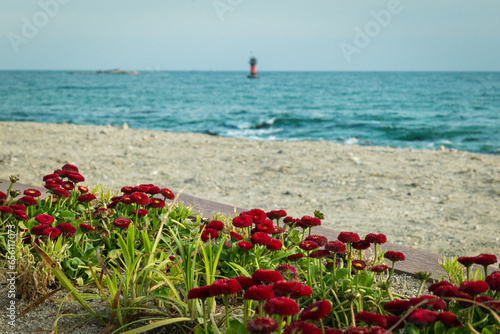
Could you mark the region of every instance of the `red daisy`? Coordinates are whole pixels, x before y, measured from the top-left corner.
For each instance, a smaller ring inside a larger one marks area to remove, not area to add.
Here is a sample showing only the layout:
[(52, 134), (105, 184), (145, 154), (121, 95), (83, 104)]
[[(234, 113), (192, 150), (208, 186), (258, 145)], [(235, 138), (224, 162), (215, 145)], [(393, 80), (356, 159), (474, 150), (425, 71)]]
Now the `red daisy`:
[(17, 219), (21, 221), (24, 221), (29, 220), (29, 217), (24, 211), (20, 210), (13, 210), (12, 215), (13, 216)]
[(278, 330), (278, 323), (275, 319), (268, 317), (257, 317), (257, 318), (249, 320), (247, 324), (247, 329), (250, 333), (263, 334), (268, 334)]
[(491, 265), (497, 262), (497, 258), (495, 255), (491, 254), (484, 253), (475, 257), (474, 261), (476, 261), (474, 263), (479, 265), (486, 266)]
[(37, 201), (34, 197), (27, 195), (26, 195), (22, 197), (18, 200), (18, 203), (27, 206), (35, 206), (39, 203)]
[(76, 228), (72, 225), (68, 223), (61, 223), (56, 226), (57, 230), (58, 229), (67, 236), (70, 237), (74, 236), (74, 235), (76, 232)]
[(64, 181), (63, 183), (62, 181), (61, 187), (69, 191), (73, 190), (75, 187), (73, 183), (69, 181)]
[(78, 190), (82, 193), (86, 193), (89, 192), (89, 191), (88, 187), (83, 186), (79, 185), (81, 186), (78, 186)]
[(320, 247), (324, 247), (327, 244), (328, 240), (326, 237), (317, 235), (310, 235), (304, 240), (309, 241), (313, 241), (317, 243)]
[(79, 225), (82, 231), (88, 231), (93, 232), (94, 230), (95, 229), (91, 226), (83, 223), (80, 223)]
[(371, 266), (370, 271), (379, 273), (388, 270), (388, 266), (386, 265), (377, 265), (372, 267)]
[(50, 227), (48, 227), (44, 229), (42, 233), (43, 235), (48, 237), (51, 238), (57, 238), (60, 234), (61, 233), (59, 229)]
[[(23, 193), (24, 195), (28, 195), (34, 197), (39, 197), (41, 196), (41, 192), (39, 190), (35, 189), (26, 189)], [(1, 197), (0, 199), (1, 201)]]
[(330, 301), (326, 300), (322, 300), (311, 304), (302, 311), (299, 317), (300, 320), (305, 320), (318, 321), (321, 319), (325, 318), (330, 311), (332, 307), (332, 305)]
[(384, 258), (394, 262), (400, 261), (404, 261), (405, 259), (404, 253), (392, 251), (388, 251), (384, 254)]
[(259, 285), (258, 284), (258, 282), (251, 278), (252, 277), (242, 276), (237, 276), (235, 279), (239, 282), (242, 288), (247, 289), (253, 286)]
[(285, 263), (280, 263), (276, 268), (277, 272), (278, 270), (286, 280), (297, 280), (299, 276), (297, 268), (292, 265)]
[(319, 245), (314, 241), (303, 241), (299, 243), (299, 248), (300, 248), (306, 251), (310, 251), (319, 248)]
[(298, 305), (293, 299), (285, 297), (276, 297), (268, 300), (264, 306), (264, 310), (267, 314), (272, 315), (276, 314), (282, 317), (289, 316), (296, 314), (298, 314), (300, 310)]
[(458, 297), (462, 294), (458, 287), (451, 285), (443, 285), (436, 288), (433, 292), (433, 294), (440, 297)]
[(320, 328), (313, 324), (298, 320), (294, 320), (289, 325), (285, 327), (282, 333), (285, 334), (321, 334), (322, 332)]
[(54, 223), (54, 217), (46, 214), (39, 214), (35, 217), (35, 221), (39, 223), (40, 224), (50, 225), (53, 221)]
[(439, 321), (443, 323), (445, 325), (449, 327), (461, 327), (461, 323), (458, 320), (455, 314), (451, 313), (452, 312), (442, 311), (444, 312), (440, 312), (437, 317), (437, 321)]
[(283, 245), (280, 240), (276, 239), (271, 239), (269, 243), (265, 246), (271, 251), (277, 251), (282, 249)]
[(289, 297), (294, 298), (296, 298), (310, 296), (312, 295), (312, 289), (308, 285), (302, 284), (295, 290), (293, 291), (292, 292)]
[(315, 217), (308, 216), (304, 216), (301, 218), (301, 222), (302, 226), (309, 227), (321, 226), (321, 222), (319, 218)]
[(173, 200), (175, 197), (174, 193), (167, 188), (164, 188), (160, 189), (160, 192), (166, 199)]
[(466, 281), (461, 283), (459, 289), (461, 291), (470, 295), (476, 295), (485, 292), (489, 289), (489, 287), (486, 281), (478, 280), (480, 281)]
[(79, 173), (74, 171), (70, 171), (67, 176), (69, 180), (75, 183), (77, 183), (85, 181), (85, 178)]
[(428, 300), (423, 304), (418, 307), (427, 306), (431, 307), (434, 311), (446, 309), (446, 303), (442, 300), (431, 295), (424, 295), (424, 296), (412, 298), (408, 301), (414, 306), (415, 306), (423, 301)]
[(257, 281), (267, 283), (271, 283), (283, 280), (283, 278), (280, 272), (272, 270), (261, 269), (257, 269), (252, 275), (252, 278)]
[(121, 188), (121, 192), (128, 195), (132, 194), (134, 191), (134, 187), (130, 186), (125, 186)]
[(221, 280), (216, 280), (211, 286), (209, 292), (210, 290), (210, 295), (213, 296), (226, 295), (235, 294), (241, 291), (241, 286), (237, 280), (235, 279), (219, 279)]
[(58, 169), (56, 169), (53, 174), (48, 174), (51, 175), (56, 175), (62, 178), (67, 176), (70, 171), (66, 170)]
[(217, 231), (214, 229), (209, 228), (205, 228), (202, 233), (201, 236), (201, 240), (204, 242), (208, 241), (210, 239), (218, 239), (219, 235)]
[(267, 234), (263, 232), (257, 232), (250, 237), (251, 241), (255, 244), (257, 244), (265, 246), (271, 241), (271, 237)]
[(452, 284), (448, 281), (443, 281), (445, 280), (431, 284), (428, 288), (428, 291), (431, 292), (433, 292), (438, 288), (442, 286), (452, 286)]
[(166, 204), (165, 203), (162, 199), (156, 198), (151, 198), (149, 201), (149, 207), (157, 209), (161, 209), (165, 207)]
[(128, 219), (124, 217), (118, 217), (113, 221), (113, 225), (118, 228), (122, 229), (126, 229), (131, 223), (132, 222)]
[(257, 224), (255, 230), (257, 232), (263, 232), (269, 234), (273, 234), (275, 230), (275, 226), (274, 226), (272, 221), (268, 219), (266, 219), (261, 223)]
[(315, 250), (317, 251), (312, 251), (309, 256), (312, 258), (321, 258), (326, 257), (330, 255), (330, 252), (327, 250)]
[(487, 276), (485, 280), (491, 290), (498, 292), (500, 291), (500, 271), (496, 271)]
[(70, 194), (68, 190), (62, 188), (56, 187), (58, 188), (53, 188), (51, 189), (51, 193), (59, 197), (68, 198), (70, 197)]
[(243, 236), (235, 232), (231, 231), (230, 234), (231, 238), (236, 240), (239, 241), (243, 239)]
[(395, 299), (386, 303), (383, 307), (384, 310), (388, 312), (393, 314), (398, 315), (402, 314), (408, 310), (412, 305), (409, 301), (405, 300), (399, 300)]
[(256, 208), (249, 211), (248, 213), (252, 220), (254, 224), (259, 224), (263, 222), (267, 217), (266, 213), (263, 210), (259, 209)]
[(360, 239), (359, 235), (357, 233), (351, 232), (342, 232), (338, 235), (337, 239), (342, 242), (345, 243), (351, 242), (350, 243), (359, 241)]
[(238, 247), (242, 249), (243, 250), (247, 251), (253, 248), (253, 243), (246, 241), (241, 241), (238, 243)]
[(212, 220), (212, 221), (208, 223), (207, 228), (211, 228), (216, 230), (217, 231), (222, 231), (224, 229), (224, 225), (221, 221), (217, 220)]
[(205, 286), (196, 288), (192, 288), (188, 293), (188, 299), (205, 299), (211, 297), (210, 292), (211, 285), (208, 286)]
[(79, 172), (79, 171), (78, 167), (72, 164), (66, 163), (68, 164), (63, 165), (61, 169), (64, 171), (68, 171)]
[[(59, 174), (55, 173), (51, 173), (53, 174), (48, 174), (44, 176), (43, 177), (43, 181), (45, 181), (45, 182), (49, 180), (56, 179), (60, 179), (59, 176)], [(60, 184), (59, 182), (58, 184)], [(62, 183), (62, 180), (61, 181)]]
[(457, 261), (462, 264), (462, 265), (466, 267), (470, 267), (471, 265), (475, 263), (475, 257), (458, 257)]
[(410, 314), (407, 319), (407, 321), (413, 324), (418, 325), (427, 325), (432, 324), (437, 321), (437, 313), (432, 311), (421, 309), (414, 309)]
[(243, 299), (260, 301), (264, 300), (268, 300), (274, 297), (275, 297), (275, 295), (271, 286), (267, 285), (252, 285), (254, 286), (250, 286), (243, 296)]
[(286, 217), (285, 217), (283, 221), (286, 225), (291, 226), (295, 225), (301, 221), (299, 218), (295, 218), (288, 216)]
[(298, 293), (302, 290), (304, 286), (305, 285), (300, 282), (296, 281), (286, 281), (282, 280), (275, 282), (272, 286), (272, 288), (276, 296), (288, 296), (288, 297), (293, 294)]
[(358, 250), (365, 250), (369, 248), (370, 247), (370, 243), (368, 241), (364, 240), (362, 240), (352, 243), (352, 248)]
[(266, 213), (267, 218), (271, 219), (275, 219), (279, 220), (279, 219), (287, 216), (287, 214), (285, 210), (273, 210), (271, 211)]
[(4, 206), (0, 206), (0, 213), (2, 214), (6, 214), (14, 212), (12, 211), (14, 210), (10, 207)]
[(94, 194), (90, 193), (83, 193), (76, 199), (80, 202), (84, 203), (89, 202), (96, 199), (96, 196)]
[(384, 315), (378, 314), (373, 312), (361, 311), (356, 314), (356, 320), (362, 322), (364, 322), (368, 324), (382, 326), (380, 327), (384, 327), (387, 325), (387, 321)]
[(325, 249), (333, 253), (345, 253), (347, 249), (346, 246), (346, 244), (340, 241), (336, 240), (335, 241), (331, 241), (329, 242), (325, 245)]
[(135, 202), (131, 195), (125, 195), (121, 196), (120, 200), (123, 204), (130, 205), (135, 203)]
[(352, 267), (357, 270), (364, 270), (366, 267), (366, 262), (362, 260), (353, 260), (352, 263)]
[(304, 254), (302, 253), (298, 253), (294, 254), (287, 256), (288, 260), (296, 260), (304, 257)]
[(239, 216), (235, 217), (232, 221), (232, 225), (238, 228), (246, 228), (252, 225), (252, 219), (249, 215), (245, 214), (240, 214)]
[(149, 198), (145, 193), (139, 192), (135, 192), (130, 195), (130, 196), (134, 202), (136, 204), (144, 206), (149, 204)]
[(137, 216), (143, 217), (144, 216), (148, 215), (149, 211), (145, 209), (141, 209), (137, 210), (134, 209), (132, 212), (132, 215), (136, 215), (137, 212)]
[(26, 212), (27, 210), (26, 206), (17, 204), (11, 204), (10, 206), (14, 211), (16, 210)]
[(42, 225), (35, 225), (30, 231), (31, 234), (36, 235), (43, 235), (43, 231), (47, 228), (49, 228), (49, 226), (44, 224), (40, 224)]
[(370, 243), (383, 244), (387, 242), (387, 239), (385, 235), (383, 234), (368, 233), (370, 234), (366, 235), (365, 240), (369, 242)]

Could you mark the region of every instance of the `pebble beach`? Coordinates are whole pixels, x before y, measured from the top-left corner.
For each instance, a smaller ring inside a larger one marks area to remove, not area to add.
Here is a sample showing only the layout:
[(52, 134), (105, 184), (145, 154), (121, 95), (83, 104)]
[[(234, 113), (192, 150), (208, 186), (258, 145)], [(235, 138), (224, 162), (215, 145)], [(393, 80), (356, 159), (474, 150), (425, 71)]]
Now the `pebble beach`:
[(22, 183), (43, 186), (42, 177), (66, 163), (76, 164), (86, 179), (84, 185), (100, 185), (117, 191), (123, 186), (150, 183), (169, 188), (175, 192), (187, 186), (185, 193), (202, 198), (247, 209), (258, 208), (265, 210), (284, 209), (292, 216), (312, 215), (316, 209), (325, 214), (324, 226), (339, 231), (353, 231), (363, 235), (371, 232), (386, 233), (389, 242), (448, 256), (473, 256), (483, 252), (500, 255), (500, 156), (443, 149), (433, 150), (400, 149), (384, 147), (347, 145), (323, 141), (259, 141), (221, 137), (200, 134), (131, 129), (126, 126), (120, 127), (20, 122), (0, 122), (0, 179), (8, 179), (10, 175), (18, 175)]

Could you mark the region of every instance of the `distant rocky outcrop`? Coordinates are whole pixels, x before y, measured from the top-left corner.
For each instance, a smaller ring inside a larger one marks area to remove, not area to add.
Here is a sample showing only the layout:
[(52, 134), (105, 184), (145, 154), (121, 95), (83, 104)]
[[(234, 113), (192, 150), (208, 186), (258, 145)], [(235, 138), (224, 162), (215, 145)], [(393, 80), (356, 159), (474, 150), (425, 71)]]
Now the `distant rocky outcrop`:
[(120, 74), (133, 75), (137, 75), (141, 74), (137, 71), (126, 71), (119, 69), (111, 69), (109, 70), (100, 70), (95, 73), (98, 74)]

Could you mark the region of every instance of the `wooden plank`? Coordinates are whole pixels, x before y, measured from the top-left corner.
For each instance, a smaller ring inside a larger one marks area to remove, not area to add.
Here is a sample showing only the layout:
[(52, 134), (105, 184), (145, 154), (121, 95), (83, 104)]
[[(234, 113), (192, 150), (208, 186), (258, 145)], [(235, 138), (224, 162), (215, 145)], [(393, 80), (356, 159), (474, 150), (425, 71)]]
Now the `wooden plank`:
[[(431, 278), (438, 279), (442, 276), (446, 276), (446, 272), (439, 266), (439, 261), (443, 259), (443, 256), (436, 254), (395, 244), (387, 243), (380, 248), (384, 251), (391, 250), (401, 252), (405, 255), (406, 260), (401, 262), (396, 262), (395, 268), (395, 272), (415, 276), (415, 272), (426, 271), (432, 274)], [(235, 215), (247, 210), (224, 204), (203, 199), (185, 194), (181, 194), (178, 200), (187, 206), (192, 206), (194, 212), (200, 212), (205, 219), (210, 219), (214, 213), (220, 213), (228, 217), (234, 217)], [(327, 237), (329, 241), (336, 240), (340, 232), (323, 227), (313, 228), (313, 234), (321, 235)], [(44, 196), (48, 196), (45, 188), (31, 186), (20, 183), (16, 183), (13, 188), (22, 192), (27, 189), (32, 188), (40, 190)], [(11, 181), (6, 180), (1, 180), (0, 187), (0, 191), (6, 192)], [(490, 272), (500, 269), (490, 266)]]

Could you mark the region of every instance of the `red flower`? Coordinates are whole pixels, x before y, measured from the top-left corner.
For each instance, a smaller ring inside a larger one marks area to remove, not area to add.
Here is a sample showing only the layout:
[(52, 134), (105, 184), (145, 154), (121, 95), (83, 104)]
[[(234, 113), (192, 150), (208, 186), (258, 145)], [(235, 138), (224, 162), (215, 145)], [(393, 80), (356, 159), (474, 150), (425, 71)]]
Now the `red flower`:
[(375, 272), (383, 272), (387, 270), (388, 270), (388, 266), (386, 265), (377, 265), (372, 267), (371, 266), (370, 271)]
[(275, 319), (268, 317), (257, 317), (257, 318), (249, 320), (247, 324), (247, 330), (251, 333), (266, 334), (271, 333), (278, 330), (278, 323)]
[(252, 219), (249, 215), (243, 214), (238, 215), (240, 216), (235, 217), (232, 221), (232, 225), (238, 228), (246, 228), (252, 225)]
[(63, 188), (69, 191), (74, 189), (74, 187), (75, 187), (73, 183), (69, 181), (65, 181), (61, 183), (62, 188)]
[(444, 312), (440, 312), (437, 317), (437, 321), (439, 321), (449, 327), (461, 327), (461, 323), (458, 320), (455, 314), (451, 313), (452, 312), (442, 311)]
[(267, 234), (263, 232), (257, 232), (250, 237), (251, 241), (255, 244), (257, 244), (265, 246), (271, 241), (271, 237)]
[(407, 319), (407, 321), (413, 324), (418, 325), (428, 325), (432, 324), (437, 321), (437, 315), (435, 312), (422, 309), (414, 309), (410, 314)]
[(72, 225), (68, 223), (61, 223), (56, 226), (57, 230), (58, 229), (67, 236), (70, 237), (74, 236), (75, 232), (76, 232), (76, 228)]
[(35, 221), (39, 223), (40, 224), (50, 225), (54, 220), (54, 217), (49, 215), (43, 214), (39, 214), (35, 217)]
[(285, 297), (276, 297), (268, 300), (264, 307), (264, 311), (268, 314), (272, 315), (276, 314), (282, 317), (289, 316), (296, 314), (298, 314), (300, 310), (298, 305), (293, 299)]
[(89, 190), (87, 187), (83, 186), (79, 185), (81, 186), (78, 186), (78, 190), (82, 193), (86, 193), (90, 191)]
[(137, 212), (137, 215), (143, 217), (141, 216), (145, 216), (148, 215), (149, 211), (145, 209), (139, 209), (138, 211), (134, 209), (132, 212), (132, 215), (135, 215)]
[(321, 319), (325, 318), (330, 311), (332, 307), (332, 305), (330, 301), (326, 300), (324, 300), (313, 303), (303, 310), (299, 316), (300, 320), (305, 320), (318, 321)]
[(263, 210), (259, 209), (251, 209), (249, 213), (250, 217), (251, 217), (254, 224), (259, 224), (263, 222), (267, 217), (266, 213)]
[(165, 207), (165, 203), (162, 199), (156, 198), (151, 198), (149, 201), (149, 207), (157, 209), (161, 209)]
[(49, 226), (44, 224), (40, 225), (36, 225), (31, 229), (30, 233), (34, 235), (43, 235), (43, 231), (47, 228), (49, 228)]
[(218, 239), (219, 236), (217, 231), (215, 229), (205, 228), (202, 233), (201, 236), (201, 240), (204, 242), (208, 241), (210, 239)]
[(333, 253), (345, 253), (346, 251), (346, 246), (343, 242), (336, 240), (337, 241), (332, 241), (328, 242), (325, 246), (325, 249)]
[(211, 228), (216, 230), (217, 231), (222, 231), (224, 229), (224, 225), (221, 221), (217, 220), (212, 220), (207, 226), (207, 228)]
[(67, 163), (68, 164), (63, 165), (61, 169), (64, 171), (68, 171), (79, 172), (79, 171), (77, 167), (77, 166)]
[(339, 329), (333, 329), (325, 328), (325, 334), (343, 334), (343, 331)]
[(283, 221), (286, 225), (291, 226), (296, 225), (298, 223), (302, 221), (298, 218), (294, 218), (289, 216), (285, 218), (284, 219)]
[(238, 244), (239, 248), (241, 248), (243, 250), (247, 251), (253, 248), (253, 244), (250, 242), (244, 241), (240, 241)]
[(285, 327), (282, 333), (285, 334), (320, 334), (322, 333), (320, 328), (313, 324), (302, 321), (297, 320), (293, 320), (289, 325)]
[(272, 219), (278, 219), (287, 216), (287, 214), (285, 210), (273, 210), (271, 211), (266, 213), (267, 218)]
[(41, 196), (41, 192), (39, 190), (35, 189), (26, 189), (23, 193), (24, 195), (28, 195), (33, 197), (37, 197)]
[(352, 263), (352, 267), (357, 270), (362, 270), (366, 268), (366, 262), (362, 260), (353, 260)]
[(377, 325), (381, 327), (385, 327), (387, 325), (387, 321), (384, 315), (378, 314), (373, 312), (361, 311), (356, 314), (356, 320), (362, 322), (373, 325)]
[(414, 306), (418, 306), (416, 305), (425, 300), (429, 300), (428, 301), (418, 307), (426, 306), (430, 306), (433, 310), (441, 310), (446, 309), (446, 305), (444, 301), (435, 297), (436, 296), (428, 295), (424, 295), (424, 296), (412, 298), (408, 301)]
[(37, 201), (34, 197), (27, 195), (25, 195), (16, 202), (18, 203), (27, 206), (35, 206), (39, 203)]
[(286, 280), (297, 280), (299, 276), (297, 268), (289, 264), (285, 263), (280, 263), (276, 268), (277, 272), (278, 270)]
[(271, 239), (269, 243), (265, 246), (271, 251), (276, 251), (280, 250), (283, 246), (280, 240), (276, 239)]
[(128, 219), (124, 217), (119, 217), (115, 219), (112, 224), (116, 227), (122, 229), (126, 229), (131, 223), (132, 222)]
[(67, 176), (70, 171), (66, 170), (58, 169), (56, 169), (53, 174), (46, 175), (49, 176), (55, 175), (58, 176), (62, 178)]
[(192, 288), (188, 293), (188, 299), (205, 299), (210, 297), (210, 290), (211, 286), (209, 285), (210, 286), (205, 286), (196, 288)]
[(254, 286), (250, 286), (248, 290), (244, 293), (243, 298), (244, 299), (261, 301), (264, 300), (268, 300), (274, 297), (275, 296), (272, 287), (268, 285), (252, 285)]
[(290, 255), (286, 258), (288, 258), (288, 260), (296, 260), (304, 257), (304, 254), (302, 253), (297, 253), (295, 254)]
[(459, 288), (459, 290), (465, 293), (472, 295), (476, 295), (485, 292), (489, 289), (487, 282), (483, 281), (479, 280), (481, 281), (468, 281), (462, 282)]
[(452, 286), (451, 282), (445, 281), (444, 280), (439, 282), (431, 284), (428, 288), (429, 293), (430, 292), (433, 292), (438, 288), (442, 286)]
[(312, 251), (309, 256), (312, 258), (321, 258), (326, 257), (330, 255), (330, 252), (327, 250), (315, 250), (317, 251)]
[(386, 303), (383, 307), (384, 310), (390, 313), (398, 315), (402, 314), (408, 310), (412, 305), (409, 301), (396, 299)]
[(62, 182), (62, 181), (57, 173), (52, 173), (54, 174), (49, 174), (44, 176), (42, 180), (49, 184), (59, 184), (59, 186)]
[(321, 224), (320, 218), (308, 216), (303, 216), (301, 219), (301, 224), (306, 227), (311, 227), (320, 226)]
[(135, 192), (130, 195), (130, 196), (134, 202), (136, 204), (144, 206), (149, 204), (149, 197), (145, 194), (141, 192)]
[(457, 261), (466, 267), (470, 267), (471, 265), (475, 263), (475, 257), (458, 257)]
[(74, 171), (70, 171), (67, 176), (69, 180), (75, 183), (77, 183), (85, 181), (85, 178), (79, 173)]
[(94, 194), (90, 193), (83, 193), (76, 199), (80, 202), (84, 203), (89, 202), (96, 199), (96, 196)]
[(256, 225), (256, 232), (263, 232), (269, 234), (273, 234), (275, 230), (275, 226), (274, 226), (272, 221), (268, 219), (267, 219), (263, 221), (263, 222)]
[(5, 192), (0, 191), (0, 204), (4, 203), (2, 202), (5, 201), (7, 198), (7, 194), (3, 193)]
[(125, 186), (121, 188), (121, 192), (128, 195), (132, 194), (134, 191), (134, 187), (130, 186)]
[(298, 288), (293, 290), (289, 297), (294, 298), (296, 298), (310, 296), (312, 295), (312, 290), (309, 286), (304, 284), (300, 284), (300, 285), (296, 287)]
[(309, 241), (313, 241), (315, 242), (321, 247), (325, 246), (327, 244), (328, 240), (326, 237), (317, 235), (310, 235), (304, 240)]
[(405, 259), (404, 253), (392, 251), (388, 251), (384, 254), (384, 258), (394, 262), (400, 261), (404, 261)]
[(123, 195), (122, 197), (121, 195), (120, 201), (125, 204), (128, 205), (135, 203), (133, 197), (132, 199), (131, 195)]
[(499, 301), (496, 299), (495, 299), (488, 296), (482, 295), (476, 297), (475, 300), (477, 303), (481, 303), (493, 308), (497, 310), (497, 312), (500, 312), (500, 301)]
[(283, 280), (283, 278), (280, 272), (272, 270), (258, 269), (252, 274), (252, 278), (257, 281), (267, 283), (271, 283)]
[(486, 266), (491, 265), (497, 262), (497, 260), (496, 255), (483, 253), (475, 257), (474, 263), (479, 265)]
[(460, 290), (456, 287), (452, 285), (443, 285), (436, 288), (433, 292), (433, 294), (440, 297), (457, 297), (461, 295), (461, 294)]
[(319, 248), (319, 246), (316, 242), (312, 241), (304, 241), (299, 243), (299, 248), (300, 248), (306, 251), (310, 251), (314, 249)]
[(491, 290), (498, 292), (500, 291), (500, 271), (496, 271), (487, 276), (485, 280)]
[(24, 211), (20, 210), (13, 210), (12, 215), (17, 219), (21, 221), (24, 221), (29, 220), (29, 217)]
[(365, 240), (370, 243), (383, 244), (387, 242), (387, 239), (385, 235), (384, 234), (380, 234), (368, 233), (370, 234), (366, 235)]
[(235, 232), (231, 231), (230, 234), (231, 238), (236, 240), (239, 241), (243, 239), (243, 238), (244, 237), (239, 234)]
[(242, 288), (247, 289), (253, 286), (259, 285), (258, 284), (258, 282), (251, 278), (252, 277), (242, 276), (237, 276), (235, 279), (239, 282)]
[(143, 184), (133, 187), (133, 191), (136, 192), (138, 192), (147, 193), (150, 188), (150, 185)]
[[(398, 323), (401, 318), (395, 315), (386, 315), (385, 317), (387, 322), (386, 329), (393, 327), (396, 323)], [(406, 326), (405, 325), (404, 321), (403, 321), (399, 323), (395, 329), (402, 329)]]
[(10, 207), (12, 210), (17, 211), (15, 210), (26, 212), (26, 206), (22, 205), (15, 204), (11, 204)]
[(59, 229), (50, 227), (48, 227), (44, 229), (42, 233), (43, 235), (48, 237), (51, 238), (57, 238), (60, 234), (61, 233)]
[(162, 188), (160, 191), (160, 192), (166, 199), (173, 200), (175, 197), (174, 193), (167, 188)]
[(59, 197), (68, 198), (70, 197), (70, 194), (68, 190), (62, 188), (56, 187), (58, 188), (53, 188), (51, 189), (51, 193)]
[(364, 240), (362, 240), (352, 243), (352, 248), (358, 250), (365, 250), (369, 248), (370, 247), (370, 243), (368, 241)]
[(221, 280), (216, 280), (211, 286), (209, 292), (210, 290), (210, 296), (228, 295), (237, 293), (241, 291), (241, 286), (237, 280), (235, 279), (219, 279)]
[(292, 294), (296, 294), (301, 292), (303, 290), (304, 286), (305, 285), (300, 282), (296, 281), (286, 281), (282, 280), (275, 282), (272, 286), (272, 288), (276, 296), (291, 296)]
[(82, 231), (88, 231), (93, 232), (94, 230), (95, 229), (91, 226), (83, 223), (80, 223), (79, 225)]
[(10, 207), (4, 206), (0, 206), (0, 213), (2, 214), (6, 214), (14, 212), (12, 211), (14, 210)]
[(338, 235), (337, 239), (342, 242), (345, 243), (351, 242), (356, 242), (360, 240), (360, 238), (358, 234), (353, 232), (342, 232)]

